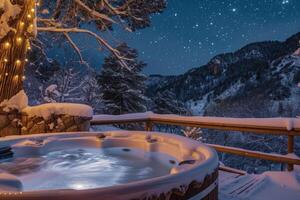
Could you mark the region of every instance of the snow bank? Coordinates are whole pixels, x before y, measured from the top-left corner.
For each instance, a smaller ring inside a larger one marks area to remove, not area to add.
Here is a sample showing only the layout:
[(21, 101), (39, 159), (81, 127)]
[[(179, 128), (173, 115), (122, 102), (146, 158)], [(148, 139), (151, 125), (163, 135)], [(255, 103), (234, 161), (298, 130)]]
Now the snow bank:
[(8, 100), (4, 100), (4, 101), (0, 103), (0, 108), (4, 109), (3, 110), (3, 111), (8, 112), (12, 110), (16, 110), (21, 111), (28, 106), (28, 98), (24, 91), (25, 90), (22, 90), (10, 99)]
[(155, 114), (151, 112), (147, 112), (145, 113), (140, 113), (121, 115), (116, 116), (114, 115), (99, 115), (93, 116), (92, 122), (100, 122), (104, 123), (110, 121), (138, 121), (147, 120), (179, 123), (185, 123), (203, 125), (226, 126), (230, 126), (252, 128), (260, 128), (280, 130), (289, 130), (287, 131), (296, 130), (300, 130), (300, 118), (236, 118), (214, 117), (183, 116), (173, 115), (165, 115)]
[(90, 106), (82, 104), (64, 103), (47, 103), (49, 104), (44, 104), (36, 106), (31, 107), (29, 106), (22, 110), (31, 117), (35, 116), (42, 117), (47, 120), (52, 114), (60, 115), (67, 114), (65, 115), (75, 116), (86, 117), (91, 118), (93, 115), (93, 110)]

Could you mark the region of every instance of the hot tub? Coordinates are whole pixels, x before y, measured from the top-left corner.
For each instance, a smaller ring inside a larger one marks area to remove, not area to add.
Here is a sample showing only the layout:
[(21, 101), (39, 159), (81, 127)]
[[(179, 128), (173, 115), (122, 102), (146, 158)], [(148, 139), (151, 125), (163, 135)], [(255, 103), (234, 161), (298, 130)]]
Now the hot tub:
[(62, 133), (0, 138), (0, 199), (20, 200), (25, 199), (31, 200), (38, 199), (72, 200), (77, 199), (94, 200), (136, 200), (141, 199), (145, 200), (168, 199), (178, 200), (193, 199), (218, 199), (218, 158), (215, 151), (201, 143), (180, 136), (151, 132), (113, 131), (112, 132)]

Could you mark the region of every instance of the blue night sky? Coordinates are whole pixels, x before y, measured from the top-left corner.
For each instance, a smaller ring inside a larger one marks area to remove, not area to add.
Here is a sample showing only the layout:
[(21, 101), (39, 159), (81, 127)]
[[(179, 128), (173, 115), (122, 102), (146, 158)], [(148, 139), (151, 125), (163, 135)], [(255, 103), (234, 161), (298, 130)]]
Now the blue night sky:
[[(125, 41), (132, 47), (138, 49), (141, 59), (148, 63), (148, 68), (144, 71), (148, 74), (162, 74), (167, 75), (183, 73), (191, 68), (200, 66), (206, 63), (215, 55), (222, 53), (234, 51), (249, 43), (253, 42), (269, 40), (283, 40), (292, 35), (300, 31), (300, 0), (168, 0), (167, 9), (161, 14), (154, 15), (152, 18), (152, 26), (146, 29), (140, 30), (134, 33), (127, 33), (117, 28), (113, 33), (105, 33), (104, 37), (113, 42)], [(104, 57), (100, 55), (93, 43), (87, 39), (80, 37), (80, 41), (85, 48), (85, 52), (86, 58), (94, 68), (99, 69)]]

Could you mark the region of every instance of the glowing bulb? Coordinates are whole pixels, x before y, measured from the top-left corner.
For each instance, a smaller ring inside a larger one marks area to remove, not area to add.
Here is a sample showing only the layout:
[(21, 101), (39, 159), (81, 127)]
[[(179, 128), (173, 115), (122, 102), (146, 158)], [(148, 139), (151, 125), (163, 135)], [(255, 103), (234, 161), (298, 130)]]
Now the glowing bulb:
[(30, 28), (33, 28), (33, 24), (30, 24)]
[(25, 80), (26, 78), (26, 76), (22, 76), (22, 80)]
[(26, 48), (29, 50), (31, 50), (31, 47), (29, 46)]
[(40, 6), (40, 2), (38, 2), (37, 1), (36, 6)]
[(34, 14), (35, 10), (34, 7), (33, 9), (32, 7), (31, 12), (33, 12)]
[(18, 43), (22, 42), (22, 38), (20, 37), (18, 37), (17, 40)]
[(25, 23), (21, 21), (20, 24), (22, 26), (26, 25), (25, 24)]
[(27, 18), (31, 18), (32, 17), (29, 13), (27, 16)]
[(6, 42), (4, 46), (6, 47), (4, 48), (9, 48), (10, 47), (10, 43), (8, 42)]
[(28, 59), (26, 57), (25, 62), (28, 62)]
[(7, 63), (8, 61), (9, 60), (5, 58), (4, 61), (5, 62)]
[(19, 76), (20, 75), (15, 75), (16, 80)]
[(5, 76), (8, 76), (8, 73), (5, 73)]
[(16, 60), (16, 64), (18, 65), (22, 62), (20, 60)]

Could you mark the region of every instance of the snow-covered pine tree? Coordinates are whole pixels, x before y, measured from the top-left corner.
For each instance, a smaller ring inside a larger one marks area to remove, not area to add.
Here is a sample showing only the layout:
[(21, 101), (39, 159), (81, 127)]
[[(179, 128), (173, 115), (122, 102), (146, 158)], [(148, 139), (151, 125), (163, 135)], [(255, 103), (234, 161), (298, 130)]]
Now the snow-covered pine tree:
[(82, 103), (87, 104), (93, 107), (95, 113), (100, 113), (103, 108), (103, 106), (101, 96), (101, 92), (100, 87), (97, 82), (96, 74), (91, 72), (84, 76), (83, 80), (83, 84), (81, 88)]
[(84, 82), (80, 77), (80, 72), (73, 69), (73, 68), (70, 68), (66, 69), (62, 69), (56, 72), (53, 77), (49, 80), (48, 85), (45, 90), (41, 87), (42, 97), (45, 102), (81, 102), (82, 100), (81, 89), (84, 84)]
[(92, 106), (96, 113), (102, 110), (102, 104), (100, 91), (100, 87), (97, 82), (96, 75), (93, 71), (88, 71), (85, 75), (80, 71), (73, 68), (67, 68), (65, 69), (61, 69), (54, 74), (44, 85), (45, 87), (41, 86), (39, 90), (40, 90), (40, 94), (39, 98), (43, 102), (49, 103), (60, 102), (81, 103), (86, 104)]
[(159, 91), (152, 100), (151, 110), (156, 113), (163, 114), (173, 114), (186, 115), (190, 115), (190, 111), (185, 107), (183, 103), (178, 100), (177, 99), (175, 94), (169, 91), (165, 91), (161, 93)]
[(106, 57), (100, 74), (98, 78), (98, 82), (101, 87), (102, 97), (104, 105), (105, 105), (104, 112), (108, 114), (122, 114), (127, 113), (142, 112), (146, 111), (146, 97), (144, 96), (145, 86), (144, 82), (146, 78), (142, 73), (143, 68), (147, 65), (143, 62), (138, 60), (138, 54), (136, 50), (128, 47), (124, 42), (116, 48), (125, 59), (126, 57), (126, 63), (130, 70), (123, 68), (118, 59), (113, 55)]

